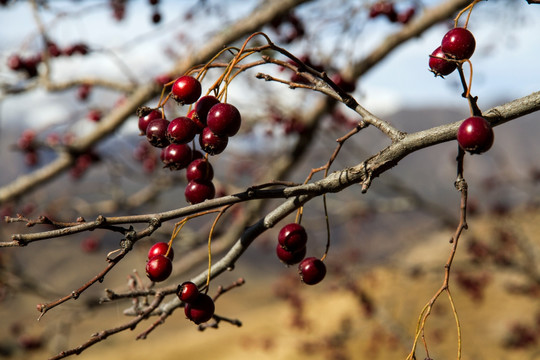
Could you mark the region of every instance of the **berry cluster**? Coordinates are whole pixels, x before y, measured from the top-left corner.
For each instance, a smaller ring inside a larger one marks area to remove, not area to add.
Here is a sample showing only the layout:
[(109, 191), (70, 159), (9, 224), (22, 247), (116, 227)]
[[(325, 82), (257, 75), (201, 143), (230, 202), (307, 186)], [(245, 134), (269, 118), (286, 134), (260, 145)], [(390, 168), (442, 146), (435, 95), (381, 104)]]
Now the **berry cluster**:
[[(170, 97), (181, 105), (189, 105), (194, 104), (192, 110), (185, 116), (181, 116), (169, 121), (160, 109), (141, 108), (138, 112), (139, 118), (138, 126), (142, 134), (146, 135), (148, 142), (155, 147), (161, 148), (161, 159), (165, 166), (171, 170), (177, 170), (186, 169), (188, 183), (185, 190), (185, 198), (191, 205), (215, 197), (215, 188), (212, 181), (214, 175), (212, 166), (208, 160), (208, 155), (215, 155), (222, 153), (228, 145), (229, 137), (233, 136), (239, 131), (241, 124), (241, 114), (234, 105), (223, 103), (216, 97), (209, 95), (201, 97), (202, 87), (198, 80), (190, 76), (182, 76), (172, 83)], [(207, 154), (206, 156), (188, 144), (195, 141), (197, 136), (200, 149)]]
[(17, 148), (23, 152), (25, 160), (26, 165), (33, 166), (37, 164), (38, 160), (38, 155), (36, 141), (36, 134), (34, 130), (26, 129), (21, 135), (17, 142)]
[[(187, 281), (178, 286), (177, 295), (180, 300), (185, 303), (185, 314), (187, 318), (198, 325), (211, 319), (214, 314), (215, 308), (214, 301), (207, 294), (199, 292), (198, 288), (193, 282)], [(174, 258), (174, 249), (165, 242), (158, 242), (151, 247), (148, 252), (148, 260), (146, 264), (146, 274), (149, 279), (154, 282), (160, 282), (165, 280), (172, 274), (172, 261)]]
[[(430, 70), (437, 76), (443, 76), (451, 74), (462, 62), (466, 61), (473, 55), (476, 45), (476, 41), (472, 33), (464, 27), (455, 27), (447, 32), (444, 36), (439, 47), (434, 50), (430, 56), (429, 63)], [(464, 150), (472, 154), (479, 154), (485, 152), (490, 149), (493, 143), (494, 137), (493, 131), (488, 121), (481, 116), (473, 116), (463, 121), (458, 130), (457, 137), (459, 146)]]
[(196, 324), (200, 324), (208, 321), (213, 317), (215, 309), (215, 304), (211, 297), (204, 293), (199, 292), (198, 288), (193, 282), (187, 281), (180, 285), (177, 290), (177, 295), (180, 300), (185, 303), (184, 311), (187, 318)]
[(299, 264), (298, 269), (301, 279), (305, 284), (312, 285), (316, 284), (323, 280), (326, 274), (326, 267), (322, 261), (314, 257), (309, 257), (305, 258), (306, 252), (307, 234), (303, 226), (297, 223), (291, 223), (284, 226), (280, 231), (278, 235), (278, 243), (276, 249), (276, 254), (281, 261), (287, 265)]
[[(37, 76), (38, 72), (37, 68), (43, 60), (43, 55), (39, 53), (27, 57), (23, 57), (17, 54), (10, 56), (7, 61), (7, 65), (11, 70), (23, 73), (27, 75), (30, 78)], [(87, 45), (83, 43), (76, 43), (62, 49), (54, 42), (50, 40), (45, 43), (49, 56), (54, 57), (79, 55), (85, 55), (90, 51)]]
[(397, 13), (393, 2), (385, 0), (381, 0), (373, 4), (370, 8), (369, 18), (375, 18), (379, 16), (384, 16), (391, 22), (398, 22), (403, 24), (407, 24), (411, 20), (417, 10), (413, 7), (410, 7), (402, 12)]
[(471, 32), (465, 28), (459, 27), (455, 27), (447, 32), (444, 36), (439, 47), (434, 50), (430, 56), (429, 63), (430, 70), (437, 76), (443, 76), (448, 75), (454, 71), (457, 67), (458, 63), (468, 59), (473, 55), (476, 44), (475, 38)]
[(172, 261), (174, 257), (174, 251), (171, 246), (169, 249), (169, 244), (165, 242), (158, 242), (152, 246), (149, 250), (148, 255), (148, 261), (146, 265), (146, 274), (151, 281), (156, 282), (160, 282), (165, 280), (169, 277), (172, 272)]

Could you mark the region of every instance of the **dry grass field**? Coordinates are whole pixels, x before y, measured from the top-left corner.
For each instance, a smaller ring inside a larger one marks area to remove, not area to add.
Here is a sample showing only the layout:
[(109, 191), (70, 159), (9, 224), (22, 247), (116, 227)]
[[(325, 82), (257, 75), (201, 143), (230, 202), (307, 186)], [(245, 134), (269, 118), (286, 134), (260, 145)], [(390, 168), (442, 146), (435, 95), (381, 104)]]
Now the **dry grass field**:
[[(244, 276), (247, 284), (222, 297), (217, 303), (217, 312), (224, 316), (241, 319), (243, 326), (239, 328), (222, 323), (219, 329), (208, 329), (202, 332), (186, 320), (182, 311), (177, 311), (145, 340), (136, 341), (135, 337), (150, 324), (144, 323), (134, 330), (116, 335), (82, 353), (78, 358), (86, 360), (101, 359), (236, 359), (371, 359), (405, 359), (411, 347), (418, 316), (422, 308), (442, 283), (444, 266), (450, 250), (449, 231), (440, 231), (429, 235), (377, 266), (348, 268), (346, 272), (332, 271), (322, 284), (311, 287), (300, 284), (294, 274), (294, 269), (284, 269), (282, 276), (258, 274), (246, 265), (239, 265), (235, 272), (217, 281), (221, 284), (238, 276)], [(540, 252), (540, 212), (536, 210), (517, 210), (501, 217), (476, 217), (469, 220), (470, 228), (462, 237), (453, 268), (451, 288), (461, 324), (463, 359), (488, 360), (539, 359), (540, 313), (538, 285), (534, 279), (539, 267), (534, 261)], [(122, 312), (129, 303), (107, 304), (95, 312), (74, 301), (50, 312), (38, 323), (35, 305), (43, 299), (25, 291), (6, 297), (0, 309), (3, 348), (15, 347), (10, 358), (25, 359), (45, 359), (57, 350), (79, 344), (97, 330), (122, 324), (126, 319)], [(457, 355), (456, 325), (447, 296), (443, 293), (436, 303), (425, 327), (425, 336), (431, 359), (455, 359)], [(13, 324), (23, 324), (25, 333), (46, 338), (43, 349), (23, 352), (14, 345)], [(77, 272), (68, 272), (54, 264), (48, 271), (64, 272), (65, 283), (75, 283)], [(475, 243), (487, 245), (491, 254), (470, 250)], [(277, 288), (285, 288), (295, 299), (277, 296)], [(126, 274), (121, 270), (107, 281), (114, 283)], [(417, 352), (417, 359), (424, 359), (425, 353), (421, 341)], [(505, 227), (506, 239), (498, 230)], [(103, 290), (103, 286), (94, 290), (97, 295)], [(126, 263), (126, 269), (135, 264)], [(507, 256), (502, 260), (496, 256)]]

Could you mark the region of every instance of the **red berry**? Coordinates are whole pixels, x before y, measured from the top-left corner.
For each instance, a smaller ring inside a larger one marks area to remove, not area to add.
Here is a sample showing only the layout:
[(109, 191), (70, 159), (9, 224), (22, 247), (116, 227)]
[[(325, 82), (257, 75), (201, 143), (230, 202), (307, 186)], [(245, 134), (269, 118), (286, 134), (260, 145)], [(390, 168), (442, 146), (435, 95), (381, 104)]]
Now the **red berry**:
[(181, 104), (191, 104), (195, 102), (199, 99), (202, 90), (201, 85), (199, 81), (193, 77), (189, 76), (182, 76), (173, 83), (171, 91), (172, 98)]
[(354, 92), (356, 88), (356, 84), (355, 81), (351, 80), (345, 80), (341, 74), (339, 73), (338, 73), (332, 76), (332, 81), (339, 87), (343, 90), (348, 93)]
[(301, 249), (305, 247), (307, 242), (307, 235), (305, 230), (303, 226), (297, 223), (291, 223), (284, 226), (280, 231), (278, 235), (278, 244), (288, 251), (293, 252), (297, 250)]
[(472, 33), (468, 30), (464, 28), (458, 27), (452, 29), (446, 33), (442, 40), (441, 45), (442, 50), (445, 54), (451, 58), (459, 60), (468, 59), (471, 57), (474, 52), (475, 48), (475, 39)]
[(397, 20), (397, 14), (395, 10), (393, 2), (390, 2), (385, 0), (381, 0), (371, 6), (369, 16), (370, 18), (374, 18), (380, 15), (384, 15), (392, 22), (398, 21)]
[(161, 13), (160, 15), (159, 11), (155, 11), (152, 15), (152, 22), (155, 24), (159, 23), (161, 20)]
[(454, 71), (457, 67), (457, 64), (453, 61), (445, 60), (449, 58), (444, 54), (440, 46), (433, 51), (429, 59), (429, 67), (432, 72), (437, 76), (443, 76), (448, 75)]
[(91, 253), (96, 252), (99, 248), (100, 244), (100, 240), (99, 239), (95, 237), (90, 236), (86, 238), (81, 242), (81, 249), (86, 253)]
[(186, 168), (191, 161), (192, 157), (192, 152), (190, 147), (186, 144), (171, 144), (166, 147), (162, 149), (162, 162), (166, 165), (164, 166), (172, 170), (178, 170)]
[(102, 113), (101, 110), (97, 109), (91, 109), (87, 114), (88, 119), (89, 119), (95, 122), (99, 122), (100, 121), (102, 117)]
[(192, 321), (196, 324), (200, 324), (207, 321), (211, 319), (214, 314), (215, 309), (215, 305), (212, 299), (206, 294), (200, 293), (198, 297), (194, 301), (190, 303), (186, 303), (184, 310), (186, 317)]
[(228, 143), (228, 137), (218, 135), (212, 132), (210, 128), (205, 127), (199, 137), (199, 143), (202, 150), (210, 155), (215, 155), (220, 153), (224, 151)]
[(411, 7), (406, 10), (398, 14), (397, 21), (403, 24), (407, 24), (412, 18), (415, 14), (416, 10), (414, 7)]
[(214, 198), (215, 194), (215, 188), (212, 182), (208, 180), (190, 180), (185, 189), (185, 197), (187, 201), (191, 204), (195, 204), (200, 203), (206, 200)]
[(209, 111), (207, 117), (207, 125), (212, 131), (214, 133), (221, 136), (234, 136), (240, 128), (241, 124), (241, 117), (240, 113), (235, 106), (227, 103), (220, 103), (213, 106)]
[(165, 280), (169, 277), (172, 272), (172, 263), (170, 259), (162, 254), (160, 254), (155, 256), (148, 261), (146, 265), (146, 274), (152, 282), (160, 282)]
[(183, 116), (173, 119), (168, 126), (167, 133), (168, 138), (171, 143), (184, 144), (188, 143), (194, 139), (199, 129), (197, 125), (188, 117)]
[(307, 249), (304, 247), (294, 251), (290, 251), (285, 249), (278, 243), (276, 249), (276, 254), (279, 259), (287, 265), (293, 265), (298, 263), (302, 261), (306, 254)]
[(472, 154), (479, 154), (485, 152), (491, 148), (494, 140), (494, 134), (490, 124), (489, 124), (487, 120), (479, 116), (473, 116), (463, 121), (458, 130), (457, 137), (458, 142), (461, 148)]
[(84, 84), (80, 86), (79, 86), (77, 94), (78, 99), (82, 101), (84, 101), (88, 99), (88, 95), (89, 96), (92, 89), (92, 85), (88, 84)]
[(146, 136), (148, 141), (154, 146), (159, 148), (163, 148), (170, 144), (167, 138), (167, 130), (169, 123), (169, 121), (165, 119), (159, 118), (151, 121), (148, 125), (146, 131)]
[(214, 175), (213, 168), (209, 161), (203, 158), (199, 158), (192, 161), (188, 166), (186, 170), (186, 176), (188, 181), (195, 180), (204, 180), (208, 181), (212, 180)]
[(183, 283), (178, 287), (177, 291), (177, 295), (180, 300), (186, 303), (193, 303), (198, 297), (200, 293), (197, 287), (193, 282), (189, 281)]
[(139, 117), (138, 124), (138, 126), (140, 130), (142, 135), (146, 134), (146, 130), (148, 126), (149, 123), (153, 120), (162, 118), (162, 112), (159, 110), (152, 110), (143, 116)]
[(9, 57), (7, 61), (8, 66), (10, 69), (15, 71), (22, 70), (24, 66), (24, 62), (22, 58), (18, 55), (13, 55)]
[[(149, 260), (158, 255), (162, 255), (166, 256), (172, 261), (174, 257), (174, 251), (172, 247), (171, 246), (170, 251), (169, 250), (169, 246), (167, 242), (159, 242), (155, 244), (149, 249), (148, 256)], [(169, 251), (167, 256), (167, 251)]]
[(305, 284), (312, 285), (316, 284), (323, 280), (326, 274), (326, 267), (324, 263), (320, 259), (313, 257), (306, 258), (300, 263), (298, 268), (301, 279)]
[(207, 121), (207, 117), (208, 113), (213, 106), (221, 102), (214, 96), (208, 95), (209, 96), (204, 96), (199, 99), (195, 105), (194, 111), (197, 115), (198, 120), (206, 127)]

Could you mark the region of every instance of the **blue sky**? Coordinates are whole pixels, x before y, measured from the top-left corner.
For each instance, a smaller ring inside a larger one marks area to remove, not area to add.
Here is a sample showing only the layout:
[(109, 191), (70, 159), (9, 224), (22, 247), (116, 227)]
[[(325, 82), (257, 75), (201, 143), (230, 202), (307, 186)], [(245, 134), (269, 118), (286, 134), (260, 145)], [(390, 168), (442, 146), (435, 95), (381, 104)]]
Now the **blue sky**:
[[(474, 12), (469, 25), (477, 40), (477, 49), (472, 58), (474, 73), (472, 92), (480, 97), (479, 106), (488, 107), (501, 100), (519, 97), (540, 89), (540, 72), (537, 65), (540, 52), (540, 5), (527, 5), (524, 0), (520, 6), (510, 7), (503, 1), (490, 0), (479, 4)], [(173, 17), (195, 1), (171, 1), (165, 2), (169, 11), (163, 14), (165, 24), (156, 28), (150, 23), (151, 10), (146, 1), (136, 1), (130, 5), (128, 19), (120, 24), (110, 21), (111, 15), (106, 6), (96, 10), (91, 6), (77, 18), (62, 19), (61, 24), (54, 28), (53, 34), (69, 42), (84, 39), (93, 46), (105, 45), (116, 50), (126, 61), (133, 74), (145, 74), (149, 77), (166, 70), (172, 62), (163, 56), (162, 49), (170, 43), (173, 48), (179, 44), (169, 37), (178, 35), (178, 31), (169, 31), (174, 26), (185, 30), (188, 35), (194, 23), (178, 26), (181, 17)], [(447, 24), (441, 24), (403, 46), (362, 78), (356, 95), (367, 108), (381, 115), (394, 111), (403, 106), (466, 106), (460, 95), (461, 90), (457, 80), (457, 73), (449, 75), (446, 79), (434, 78), (427, 68), (428, 56), (439, 44), (442, 37), (447, 30)], [(0, 40), (1, 80), (13, 80), (13, 75), (5, 70), (5, 59), (34, 34), (36, 28), (28, 3), (22, 2), (8, 8), (0, 8)], [(88, 70), (95, 71), (111, 79), (125, 80), (125, 76), (112, 60), (98, 57), (91, 62), (60, 61), (55, 74), (60, 80)], [(366, 51), (379, 39), (398, 29), (395, 25), (388, 24), (384, 19), (377, 19), (366, 27), (361, 35), (359, 52)], [(3, 111), (12, 111), (28, 101), (20, 98), (5, 102)], [(40, 110), (49, 109), (53, 118), (66, 111), (47, 102)], [(74, 6), (72, 1), (52, 1), (53, 6)], [(236, 16), (248, 12), (250, 8), (234, 6)], [(138, 46), (131, 50), (124, 45), (131, 39), (137, 39)], [(38, 102), (45, 97), (39, 91), (31, 95), (32, 101)], [(207, 28), (216, 21), (216, 17), (205, 18)], [(437, 1), (429, 0), (424, 3), (433, 4)], [(136, 34), (150, 34), (141, 38)], [(202, 34), (204, 30), (194, 29)], [(104, 2), (89, 2), (96, 4)]]

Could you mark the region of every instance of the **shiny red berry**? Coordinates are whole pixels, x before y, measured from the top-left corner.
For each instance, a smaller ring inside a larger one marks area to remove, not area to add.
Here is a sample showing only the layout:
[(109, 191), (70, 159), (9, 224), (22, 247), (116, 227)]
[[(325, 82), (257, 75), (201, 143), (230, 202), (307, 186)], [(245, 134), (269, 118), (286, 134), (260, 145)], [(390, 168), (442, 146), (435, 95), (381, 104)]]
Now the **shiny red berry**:
[(171, 96), (179, 103), (183, 105), (187, 104), (191, 104), (197, 101), (201, 94), (202, 88), (200, 82), (192, 76), (182, 76), (173, 83), (171, 90)]
[(165, 119), (159, 118), (151, 121), (148, 125), (146, 131), (146, 137), (150, 144), (154, 146), (159, 148), (163, 148), (170, 144), (167, 138), (167, 130), (169, 123), (169, 121)]
[(170, 124), (168, 125), (167, 134), (168, 139), (171, 143), (184, 144), (191, 142), (195, 137), (199, 130), (197, 125), (190, 118), (182, 116), (171, 120)]
[(307, 257), (300, 263), (298, 268), (301, 279), (305, 284), (312, 285), (316, 284), (323, 280), (326, 274), (326, 267), (324, 263), (319, 259), (315, 257)]
[(228, 137), (215, 134), (209, 127), (205, 127), (199, 137), (199, 145), (203, 151), (210, 155), (216, 155), (224, 151), (228, 144)]
[(186, 176), (188, 181), (195, 180), (203, 180), (207, 181), (212, 180), (214, 175), (213, 168), (209, 161), (203, 158), (199, 158), (192, 161), (188, 166), (186, 170)]
[(160, 254), (153, 257), (147, 262), (146, 267), (146, 274), (151, 281), (156, 282), (160, 282), (165, 280), (169, 277), (172, 272), (172, 263), (170, 259), (162, 254)]
[(200, 293), (197, 286), (193, 282), (189, 281), (183, 283), (178, 287), (177, 291), (177, 295), (180, 300), (186, 303), (193, 303), (198, 297)]
[(285, 249), (278, 243), (276, 249), (276, 254), (280, 261), (287, 265), (292, 265), (297, 264), (303, 260), (306, 254), (307, 249), (304, 245), (304, 247), (294, 251), (290, 251)]
[(200, 324), (206, 322), (211, 319), (214, 314), (215, 310), (215, 305), (212, 299), (206, 294), (200, 293), (198, 297), (194, 301), (190, 303), (186, 303), (184, 308), (185, 314), (188, 319), (192, 321), (196, 324)]
[(472, 154), (479, 154), (485, 152), (491, 148), (494, 140), (494, 134), (491, 126), (485, 118), (478, 116), (473, 116), (463, 121), (458, 130), (457, 137), (458, 142), (461, 148)]
[(301, 249), (305, 247), (307, 242), (307, 234), (303, 226), (297, 223), (291, 223), (284, 226), (280, 231), (278, 235), (278, 242), (280, 246), (289, 251), (293, 252), (297, 250)]
[[(159, 242), (155, 244), (149, 249), (148, 256), (147, 256), (149, 260), (158, 255), (162, 255), (166, 256), (172, 261), (174, 258), (174, 251), (172, 247), (171, 246), (170, 251), (169, 250), (169, 246), (167, 242)], [(167, 256), (167, 251), (169, 251)]]
[(190, 180), (187, 185), (184, 192), (187, 203), (188, 202), (191, 204), (197, 204), (202, 202), (206, 200), (214, 198), (215, 194), (215, 188), (212, 182), (208, 180)]
[(429, 61), (429, 65), (430, 71), (434, 73), (436, 77), (437, 76), (444, 76), (448, 75), (454, 71), (457, 67), (456, 62), (449, 60), (442, 50), (440, 46), (434, 50), (430, 56)]
[(162, 118), (162, 112), (159, 110), (149, 110), (148, 112), (139, 117), (138, 124), (139, 130), (141, 131), (141, 135), (142, 135), (146, 134), (146, 130), (148, 126), (149, 123), (153, 120)]
[(162, 149), (162, 162), (166, 165), (164, 166), (172, 170), (180, 170), (186, 168), (191, 161), (192, 157), (192, 151), (190, 147), (186, 144), (171, 144), (166, 147)]
[(469, 59), (473, 55), (475, 48), (476, 43), (473, 34), (468, 30), (464, 28), (458, 27), (452, 29), (446, 33), (442, 40), (441, 45), (442, 50), (445, 54), (451, 58), (459, 60)]
[(211, 108), (215, 105), (221, 103), (215, 96), (207, 95), (209, 96), (204, 96), (199, 99), (195, 105), (194, 110), (196, 114), (199, 121), (206, 127), (207, 121), (207, 116)]
[(234, 136), (240, 128), (241, 124), (241, 117), (240, 113), (236, 107), (227, 103), (220, 103), (213, 106), (208, 113), (207, 118), (207, 125), (211, 130), (214, 133), (221, 136)]

